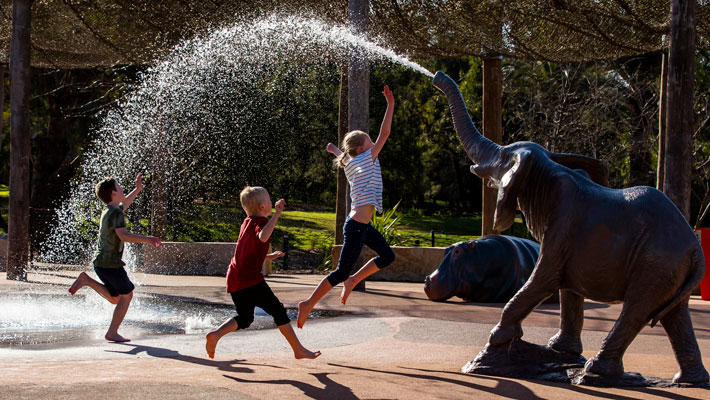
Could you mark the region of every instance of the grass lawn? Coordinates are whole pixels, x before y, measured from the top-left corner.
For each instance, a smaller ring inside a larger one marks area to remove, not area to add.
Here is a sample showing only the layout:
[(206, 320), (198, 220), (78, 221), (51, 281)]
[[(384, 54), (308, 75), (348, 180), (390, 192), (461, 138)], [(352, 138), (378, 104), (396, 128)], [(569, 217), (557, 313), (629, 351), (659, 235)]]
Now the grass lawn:
[(411, 246), (415, 245), (418, 239), (420, 246), (432, 246), (432, 230), (434, 233), (434, 246), (440, 247), (444, 247), (460, 241), (469, 240), (481, 236), (481, 216), (432, 216), (404, 215), (400, 227), (400, 231), (405, 239), (404, 245)]
[[(480, 236), (480, 217), (426, 216), (412, 216), (404, 216), (398, 230), (403, 239), (402, 245), (409, 246), (415, 246), (418, 239), (420, 246), (431, 246), (431, 231), (435, 231), (435, 246), (447, 246), (458, 241), (467, 240)], [(311, 250), (325, 245), (331, 246), (334, 238), (335, 218), (335, 212), (329, 212), (285, 211), (282, 215), (277, 226), (280, 234), (289, 234), (289, 245)], [(281, 241), (277, 238), (277, 242)]]
[[(470, 240), (481, 236), (481, 216), (433, 216), (403, 215), (398, 230), (402, 237), (404, 246), (416, 246), (418, 241), (419, 246), (431, 246), (432, 230), (434, 233), (434, 245), (438, 247), (445, 247), (460, 241)], [(277, 234), (288, 234), (290, 245), (305, 249), (312, 249), (327, 245), (332, 245), (334, 236), (335, 212), (284, 211), (279, 221)], [(526, 229), (521, 218), (517, 218), (515, 224), (515, 231), (520, 237)], [(282, 240), (276, 235), (275, 239), (277, 243)]]
[[(480, 237), (481, 216), (423, 216), (413, 215), (403, 215), (398, 228), (404, 246), (417, 246), (417, 240), (420, 246), (431, 246), (431, 232), (434, 231), (435, 246), (447, 246), (456, 242)], [(328, 248), (334, 243), (335, 213), (327, 211), (303, 211), (285, 210), (280, 218), (272, 238), (273, 242), (280, 248), (283, 244), (284, 236), (288, 234), (289, 246), (309, 250)], [(183, 223), (178, 236), (178, 241), (236, 241), (239, 227), (244, 216), (241, 210), (226, 207), (200, 206), (188, 214), (180, 215)]]
[(328, 248), (333, 245), (334, 239), (335, 212), (303, 211), (284, 211), (278, 222), (274, 235), (274, 241), (277, 243), (282, 243), (284, 235), (288, 234), (289, 245), (297, 248), (313, 250), (325, 247)]

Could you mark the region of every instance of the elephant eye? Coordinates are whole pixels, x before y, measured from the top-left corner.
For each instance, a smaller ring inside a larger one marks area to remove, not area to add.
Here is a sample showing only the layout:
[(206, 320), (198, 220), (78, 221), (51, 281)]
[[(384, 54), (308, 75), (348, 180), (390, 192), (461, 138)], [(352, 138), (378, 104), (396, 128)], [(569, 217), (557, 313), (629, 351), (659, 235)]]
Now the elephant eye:
[(460, 256), (462, 252), (461, 248), (457, 247), (456, 247), (453, 252), (453, 256), (456, 257)]

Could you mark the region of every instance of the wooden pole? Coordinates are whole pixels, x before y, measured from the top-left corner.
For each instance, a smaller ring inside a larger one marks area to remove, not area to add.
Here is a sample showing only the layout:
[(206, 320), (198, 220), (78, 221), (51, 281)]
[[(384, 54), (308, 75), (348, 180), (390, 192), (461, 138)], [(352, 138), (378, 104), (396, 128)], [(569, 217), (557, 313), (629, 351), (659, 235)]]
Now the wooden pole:
[[(351, 47), (348, 70), (348, 131), (357, 130), (361, 130), (365, 132), (369, 132), (369, 62), (367, 58), (367, 54), (361, 49)], [(367, 32), (369, 21), (369, 0), (349, 0), (349, 19), (351, 28), (355, 34), (363, 34)], [(363, 248), (357, 261), (354, 270), (359, 269), (365, 262), (365, 249)], [(366, 290), (365, 279), (358, 284), (354, 290)]]
[(663, 186), (664, 192), (676, 205), (688, 221), (690, 216), (690, 199), (692, 176), (692, 139), (694, 126), (693, 93), (696, 29), (696, 0), (671, 0), (671, 19), (669, 49), (668, 70), (666, 130), (667, 134), (665, 142), (666, 148), (664, 180)]
[[(5, 94), (5, 64), (0, 63), (0, 148), (1, 150), (4, 139), (4, 120)], [(5, 231), (9, 231), (8, 230), (7, 222), (0, 215), (0, 225)], [(6, 269), (5, 266), (0, 265), (0, 269)], [(1, 184), (6, 182), (0, 182)]]
[(664, 176), (665, 170), (666, 145), (665, 141), (667, 136), (666, 127), (667, 103), (667, 90), (668, 68), (668, 60), (667, 53), (664, 51), (662, 55), (660, 88), (659, 103), (659, 126), (658, 143), (659, 147), (658, 151), (657, 180), (656, 184), (658, 190), (663, 191)]
[[(501, 144), (502, 140), (502, 82), (501, 61), (501, 57), (485, 57), (483, 60), (483, 135), (497, 144)], [(494, 216), (497, 198), (497, 189), (488, 187), (484, 179), (482, 194), (482, 235), (495, 234), (500, 232), (493, 230)]]
[(14, 0), (10, 63), (11, 129), (10, 180), (7, 278), (11, 280), (26, 280), (26, 270), (29, 258), (29, 215), (30, 193), (30, 158), (31, 154), (29, 120), (30, 74), (30, 67), (31, 0)]
[[(336, 206), (335, 241), (335, 245), (340, 245), (344, 242), (343, 228), (345, 220), (350, 208), (349, 185), (344, 172), (343, 168), (337, 168), (337, 183)], [(338, 125), (338, 141), (337, 146), (340, 147), (348, 129), (348, 70), (347, 66), (343, 66), (341, 71), (340, 84), (339, 110)]]

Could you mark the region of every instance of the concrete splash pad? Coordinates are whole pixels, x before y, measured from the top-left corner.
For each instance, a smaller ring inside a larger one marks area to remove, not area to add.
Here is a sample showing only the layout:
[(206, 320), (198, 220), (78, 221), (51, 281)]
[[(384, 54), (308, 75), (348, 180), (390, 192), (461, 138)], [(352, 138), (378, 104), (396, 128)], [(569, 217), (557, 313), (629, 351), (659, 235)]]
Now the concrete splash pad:
[[(59, 294), (26, 293), (16, 294), (0, 293), (0, 347), (17, 347), (42, 344), (71, 346), (73, 342), (90, 339), (102, 339), (111, 318), (114, 306), (107, 302), (92, 291), (85, 290), (74, 296)], [(130, 337), (136, 338), (172, 334), (205, 334), (226, 320), (234, 316), (234, 304), (218, 304), (186, 299), (174, 296), (143, 294), (139, 292), (134, 297), (121, 329)], [(260, 308), (256, 308), (254, 320), (249, 329), (267, 329), (275, 327), (273, 319)], [(312, 312), (310, 318), (320, 318), (338, 316), (340, 312), (324, 310)], [(297, 316), (297, 309), (287, 309), (288, 317), (294, 320)]]
[[(85, 340), (62, 346), (40, 345), (0, 350), (3, 372), (0, 376), (0, 398), (104, 398), (114, 394), (124, 397), (142, 398), (155, 397), (186, 398), (200, 397), (240, 399), (263, 398), (542, 398), (710, 398), (710, 390), (701, 388), (603, 388), (462, 373), (459, 369), (484, 347), (489, 332), (497, 320), (502, 306), (454, 302), (436, 303), (427, 301), (420, 284), (381, 282), (367, 282), (367, 292), (354, 292), (347, 306), (339, 306), (339, 290), (333, 290), (320, 304), (323, 308), (352, 312), (348, 316), (309, 321), (297, 334), (306, 347), (324, 352), (321, 357), (312, 361), (294, 360), (285, 341), (275, 329), (240, 332), (228, 335), (219, 343), (215, 360), (204, 355), (204, 340), (201, 334), (145, 336), (126, 344), (107, 343), (100, 339)], [(624, 360), (626, 370), (670, 379), (678, 368), (663, 328), (645, 328), (629, 349)], [(173, 295), (195, 300), (229, 303), (222, 278), (146, 276), (140, 291), (156, 295)], [(584, 357), (593, 356), (619, 312), (618, 306), (590, 303), (585, 306)], [(268, 278), (269, 284), (287, 307), (293, 307), (310, 293), (323, 276), (275, 275)], [(525, 340), (543, 344), (556, 331), (559, 315), (556, 305), (543, 305), (525, 321)], [(691, 313), (706, 365), (710, 365), (710, 323), (706, 317), (710, 304), (693, 298), (691, 302)], [(31, 283), (8, 282), (0, 275), (1, 292), (21, 292), (30, 287), (48, 292), (65, 290), (71, 279), (72, 271), (65, 280), (47, 286), (45, 276), (30, 274)]]

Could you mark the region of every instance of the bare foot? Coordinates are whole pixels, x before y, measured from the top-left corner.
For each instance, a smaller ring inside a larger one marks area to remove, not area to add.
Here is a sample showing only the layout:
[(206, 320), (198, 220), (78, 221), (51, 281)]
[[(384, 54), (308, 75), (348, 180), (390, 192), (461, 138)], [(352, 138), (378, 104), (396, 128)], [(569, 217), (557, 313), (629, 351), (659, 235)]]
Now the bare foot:
[(68, 290), (71, 295), (74, 295), (78, 290), (84, 286), (88, 277), (88, 276), (85, 272), (81, 272), (79, 276), (76, 279)]
[(353, 279), (354, 278), (350, 277), (343, 282), (343, 286), (341, 294), (341, 303), (345, 305), (348, 297), (349, 295), (352, 291), (354, 287)]
[(294, 351), (294, 355), (296, 359), (314, 359), (321, 355), (321, 351), (312, 352), (304, 348), (298, 352)]
[(297, 327), (302, 328), (305, 323), (305, 322), (308, 317), (311, 310), (308, 305), (307, 302), (303, 301), (304, 302), (299, 302), (298, 307)]
[(209, 357), (213, 359), (217, 343), (219, 339), (217, 338), (215, 332), (211, 332), (206, 335), (206, 346), (205, 344), (206, 351)]
[(111, 342), (116, 342), (121, 343), (126, 342), (130, 342), (130, 339), (122, 337), (122, 336), (117, 333), (115, 334), (111, 334), (107, 333), (105, 336), (105, 339)]

